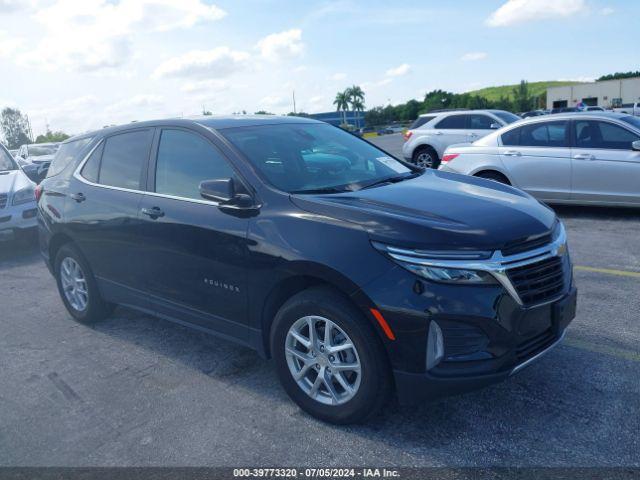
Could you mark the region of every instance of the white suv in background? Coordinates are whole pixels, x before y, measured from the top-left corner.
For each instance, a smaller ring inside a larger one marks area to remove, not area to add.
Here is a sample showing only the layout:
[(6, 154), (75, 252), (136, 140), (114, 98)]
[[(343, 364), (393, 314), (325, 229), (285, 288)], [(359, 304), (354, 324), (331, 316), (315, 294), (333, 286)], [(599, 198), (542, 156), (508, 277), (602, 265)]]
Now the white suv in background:
[(465, 143), (471, 143), (504, 126), (521, 119), (516, 115), (507, 111), (497, 110), (448, 110), (428, 113), (419, 116), (409, 128), (404, 136), (403, 155), (406, 160), (424, 168), (437, 168), (447, 147), (454, 144)]

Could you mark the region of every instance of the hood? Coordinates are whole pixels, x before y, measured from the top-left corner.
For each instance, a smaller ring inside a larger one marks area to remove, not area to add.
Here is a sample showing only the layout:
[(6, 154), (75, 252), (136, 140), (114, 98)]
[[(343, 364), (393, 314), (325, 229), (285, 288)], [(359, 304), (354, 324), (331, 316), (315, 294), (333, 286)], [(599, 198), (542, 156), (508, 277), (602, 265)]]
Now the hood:
[(7, 194), (11, 195), (12, 193), (25, 187), (31, 185), (33, 186), (33, 182), (20, 170), (15, 170), (8, 172), (0, 172), (0, 194)]
[(407, 248), (483, 250), (493, 250), (551, 232), (556, 218), (555, 213), (524, 192), (496, 182), (479, 178), (430, 170), (416, 178), (401, 182), (343, 194), (292, 196), (292, 201), (304, 210), (358, 224), (370, 234), (370, 239)]

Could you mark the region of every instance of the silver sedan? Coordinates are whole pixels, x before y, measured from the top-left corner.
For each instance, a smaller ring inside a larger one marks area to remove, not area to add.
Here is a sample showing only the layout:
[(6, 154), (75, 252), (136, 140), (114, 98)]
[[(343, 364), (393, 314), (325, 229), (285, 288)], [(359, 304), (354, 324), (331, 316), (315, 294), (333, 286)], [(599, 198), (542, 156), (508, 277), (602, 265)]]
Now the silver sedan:
[(471, 144), (452, 145), (445, 151), (439, 170), (476, 176), (503, 182), (524, 190), (540, 200), (550, 203), (622, 206), (640, 206), (640, 118), (624, 114), (605, 112), (585, 112), (540, 116), (527, 119), (509, 125)]

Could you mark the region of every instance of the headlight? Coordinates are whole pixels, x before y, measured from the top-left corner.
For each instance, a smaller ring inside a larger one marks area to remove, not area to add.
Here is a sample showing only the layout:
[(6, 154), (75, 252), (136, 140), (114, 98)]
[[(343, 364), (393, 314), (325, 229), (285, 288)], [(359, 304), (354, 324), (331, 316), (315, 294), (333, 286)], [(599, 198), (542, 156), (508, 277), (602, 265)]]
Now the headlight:
[(33, 187), (26, 187), (14, 193), (13, 200), (12, 204), (15, 206), (27, 203), (34, 202), (35, 200), (35, 193)]
[[(468, 267), (476, 261), (484, 260), (490, 257), (491, 252), (439, 251), (420, 251), (408, 250), (374, 242), (373, 246), (401, 266), (413, 273), (428, 280), (444, 283), (469, 284), (475, 285), (482, 284), (487, 285), (498, 284), (496, 278), (490, 273), (481, 269), (473, 269)], [(458, 264), (462, 268), (457, 268)]]
[(488, 272), (471, 270), (446, 268), (418, 265), (408, 263), (398, 262), (403, 267), (412, 272), (429, 280), (446, 283), (482, 284), (493, 284), (497, 283), (494, 277)]

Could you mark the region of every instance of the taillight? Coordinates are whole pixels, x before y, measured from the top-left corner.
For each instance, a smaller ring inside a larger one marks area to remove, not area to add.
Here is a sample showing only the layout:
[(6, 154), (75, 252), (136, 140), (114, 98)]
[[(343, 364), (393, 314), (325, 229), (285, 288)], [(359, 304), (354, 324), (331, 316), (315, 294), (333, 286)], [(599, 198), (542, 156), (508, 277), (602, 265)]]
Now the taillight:
[(39, 201), (42, 195), (43, 190), (41, 185), (37, 185), (34, 190), (36, 202), (40, 202)]
[(460, 155), (458, 154), (445, 154), (442, 159), (441, 162), (442, 163), (446, 163), (454, 159)]
[(407, 141), (411, 137), (413, 132), (411, 130), (407, 130), (403, 135), (404, 140)]

